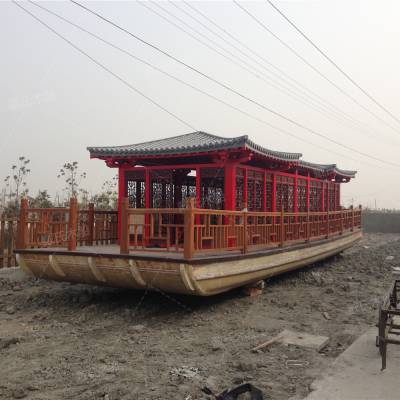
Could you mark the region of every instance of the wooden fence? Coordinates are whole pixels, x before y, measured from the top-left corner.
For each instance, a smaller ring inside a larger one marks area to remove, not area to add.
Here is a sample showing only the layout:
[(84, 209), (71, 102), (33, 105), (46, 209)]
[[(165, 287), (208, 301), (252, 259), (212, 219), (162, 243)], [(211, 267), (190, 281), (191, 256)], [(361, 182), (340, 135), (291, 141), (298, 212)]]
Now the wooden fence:
[(126, 198), (121, 206), (121, 231), (120, 252), (127, 255), (131, 250), (138, 251), (181, 251), (187, 259), (193, 258), (195, 254), (211, 252), (215, 253), (235, 250), (244, 253), (250, 251), (332, 237), (361, 228), (361, 208), (327, 212), (255, 212), (200, 209), (194, 208), (194, 200), (190, 199), (187, 208), (171, 209), (130, 209)]
[(79, 210), (77, 200), (71, 198), (69, 208), (30, 208), (27, 199), (22, 199), (21, 203), (18, 226), (15, 242), (18, 249), (34, 248), (65, 247), (71, 250), (75, 250), (78, 245), (103, 245), (115, 243), (118, 238), (118, 211), (111, 211), (95, 210), (94, 205), (90, 204), (88, 210)]
[(16, 266), (16, 260), (14, 252), (16, 241), (17, 224), (18, 218), (15, 216), (9, 215), (3, 212), (0, 216), (0, 268)]

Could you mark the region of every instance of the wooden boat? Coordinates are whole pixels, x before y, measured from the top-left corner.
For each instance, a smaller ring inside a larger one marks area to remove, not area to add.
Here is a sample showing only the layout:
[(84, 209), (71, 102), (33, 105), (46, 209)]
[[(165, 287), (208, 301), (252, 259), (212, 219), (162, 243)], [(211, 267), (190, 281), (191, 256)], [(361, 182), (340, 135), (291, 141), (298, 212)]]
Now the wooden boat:
[(255, 283), (272, 276), (308, 265), (336, 254), (353, 245), (361, 236), (361, 208), (344, 209), (340, 205), (340, 185), (355, 176), (355, 172), (339, 170), (335, 165), (320, 165), (301, 161), (301, 154), (276, 152), (258, 146), (245, 137), (226, 139), (199, 132), (188, 135), (130, 146), (103, 148), (89, 148), (92, 157), (104, 159), (108, 166), (119, 168), (119, 211), (99, 211), (90, 206), (88, 210), (79, 210), (76, 199), (71, 199), (70, 207), (63, 209), (32, 209), (24, 199), (21, 204), (17, 256), (19, 265), (28, 273), (47, 279), (126, 288), (154, 290), (204, 296), (216, 294), (238, 287)]

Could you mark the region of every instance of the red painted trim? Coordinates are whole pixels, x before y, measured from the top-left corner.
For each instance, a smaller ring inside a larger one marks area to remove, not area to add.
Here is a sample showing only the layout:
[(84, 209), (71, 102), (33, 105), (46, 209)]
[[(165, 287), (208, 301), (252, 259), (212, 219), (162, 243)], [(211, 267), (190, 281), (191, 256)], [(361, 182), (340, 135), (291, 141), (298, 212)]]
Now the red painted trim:
[(306, 207), (307, 211), (310, 211), (310, 182), (311, 180), (309, 174), (307, 178), (306, 195)]
[(236, 177), (237, 163), (230, 160), (226, 161), (224, 169), (225, 175), (224, 187), (225, 205), (225, 210), (236, 210)]
[(145, 170), (145, 207), (147, 208), (151, 208), (151, 197), (152, 191), (151, 178), (151, 172), (147, 167)]
[(297, 213), (298, 211), (298, 174), (296, 169), (294, 180), (294, 212)]
[(201, 208), (202, 199), (201, 198), (201, 169), (202, 168), (198, 167), (196, 169), (196, 206), (197, 208)]
[(263, 178), (263, 211), (267, 211), (267, 173), (268, 172), (264, 171)]
[(272, 211), (275, 212), (276, 212), (277, 208), (277, 180), (276, 173), (273, 173), (272, 178), (272, 182), (273, 186), (272, 191)]
[(243, 172), (244, 176), (244, 180), (243, 197), (244, 197), (242, 203), (243, 203), (247, 204), (247, 208), (249, 207), (248, 200), (248, 168), (245, 168)]
[(210, 168), (223, 167), (224, 163), (220, 162), (219, 163), (215, 163), (193, 164), (181, 164), (175, 165), (153, 166), (146, 166), (148, 167), (140, 166), (133, 166), (135, 167), (128, 166), (123, 168), (128, 171), (133, 171), (131, 170), (138, 171), (144, 171), (147, 169), (152, 171), (161, 170), (165, 170), (188, 169), (195, 170), (198, 168)]
[(122, 201), (126, 196), (126, 188), (125, 169), (121, 166), (118, 171), (118, 243), (121, 236), (121, 219)]

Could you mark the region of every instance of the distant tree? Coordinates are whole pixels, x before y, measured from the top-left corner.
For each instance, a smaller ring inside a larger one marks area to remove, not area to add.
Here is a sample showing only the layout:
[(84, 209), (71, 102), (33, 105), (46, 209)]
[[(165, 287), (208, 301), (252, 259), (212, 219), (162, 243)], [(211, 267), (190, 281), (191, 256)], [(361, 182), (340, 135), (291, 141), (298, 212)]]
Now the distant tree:
[(57, 177), (64, 180), (66, 186), (65, 189), (68, 197), (78, 197), (78, 193), (80, 192), (80, 185), (82, 180), (86, 178), (86, 172), (80, 172), (79, 170), (78, 161), (70, 162), (64, 164), (62, 168), (61, 168)]
[(39, 191), (36, 197), (30, 198), (30, 203), (32, 207), (39, 208), (50, 208), (54, 206), (51, 200), (51, 196), (48, 194), (47, 190), (39, 190)]
[(26, 182), (27, 177), (31, 171), (28, 167), (30, 160), (24, 156), (18, 157), (18, 162), (11, 167), (11, 173), (4, 179), (5, 189), (3, 189), (2, 197), (3, 207), (5, 209), (11, 210), (16, 210), (19, 208), (19, 204), (22, 197), (26, 196), (28, 193), (27, 180)]
[(117, 207), (118, 197), (117, 188), (118, 176), (116, 175), (111, 179), (104, 182), (102, 186), (101, 192), (92, 196), (91, 200), (94, 204), (96, 209), (109, 210), (115, 210)]

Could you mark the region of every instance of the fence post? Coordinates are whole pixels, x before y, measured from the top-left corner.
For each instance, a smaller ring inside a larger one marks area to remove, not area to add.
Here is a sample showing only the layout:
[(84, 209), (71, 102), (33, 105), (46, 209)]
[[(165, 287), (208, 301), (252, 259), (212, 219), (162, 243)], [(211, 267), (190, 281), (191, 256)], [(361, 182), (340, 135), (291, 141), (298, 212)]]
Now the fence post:
[(326, 238), (328, 238), (330, 233), (330, 213), (328, 209), (327, 214), (327, 223), (326, 225), (327, 229), (326, 234)]
[(187, 199), (186, 207), (184, 215), (184, 259), (192, 259), (194, 255), (194, 223), (195, 217), (194, 213), (195, 199), (191, 197)]
[(242, 208), (243, 228), (243, 252), (244, 254), (248, 252), (248, 207), (247, 202), (243, 202)]
[(342, 210), (340, 210), (340, 224), (341, 222), (340, 230), (340, 234), (342, 235), (344, 231), (344, 213), (346, 213)]
[(68, 250), (71, 251), (75, 251), (77, 246), (77, 239), (78, 217), (78, 205), (77, 198), (74, 197), (70, 199), (69, 215), (68, 226)]
[(285, 240), (285, 232), (284, 217), (284, 213), (283, 204), (281, 208), (280, 223), (280, 246), (283, 247)]
[(120, 224), (121, 228), (120, 247), (120, 254), (129, 254), (129, 215), (128, 211), (129, 207), (129, 200), (127, 197), (123, 197), (121, 201), (120, 206), (120, 214), (121, 220)]
[(17, 231), (17, 248), (21, 249), (25, 249), (27, 246), (28, 234), (27, 236), (28, 210), (28, 199), (26, 198), (22, 198), (21, 201), (20, 212)]
[(310, 212), (308, 207), (307, 209), (307, 218), (306, 235), (306, 242), (309, 242), (310, 240)]
[(95, 220), (94, 215), (94, 203), (89, 203), (88, 208), (88, 234), (87, 245), (89, 246), (93, 246), (94, 236), (94, 224)]
[(354, 209), (353, 205), (351, 205), (352, 219), (352, 225), (351, 230), (353, 233), (354, 229)]

